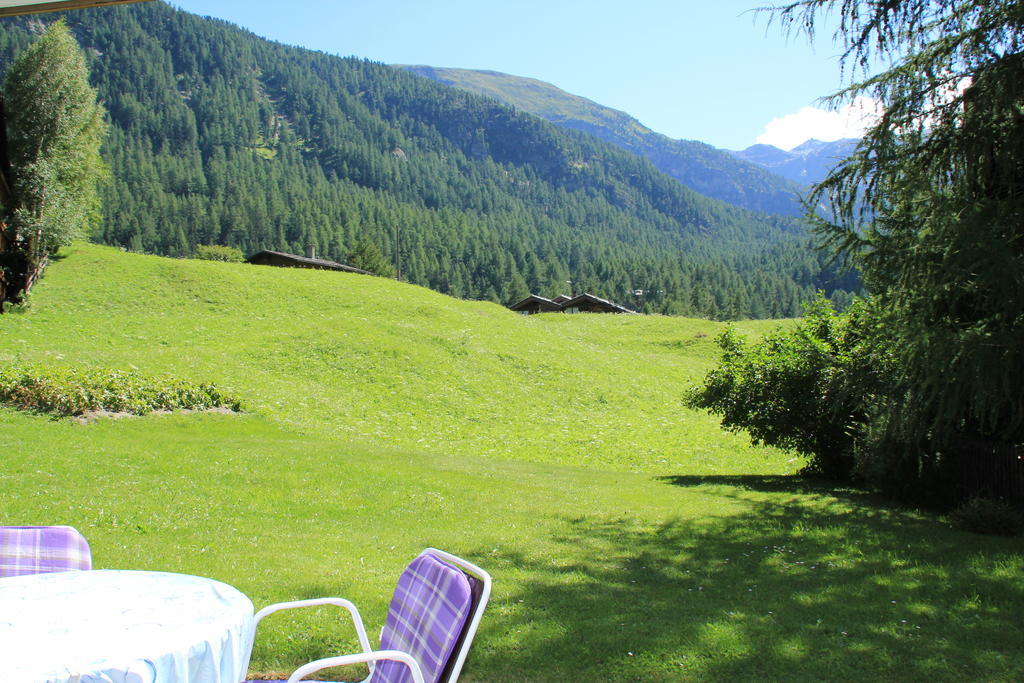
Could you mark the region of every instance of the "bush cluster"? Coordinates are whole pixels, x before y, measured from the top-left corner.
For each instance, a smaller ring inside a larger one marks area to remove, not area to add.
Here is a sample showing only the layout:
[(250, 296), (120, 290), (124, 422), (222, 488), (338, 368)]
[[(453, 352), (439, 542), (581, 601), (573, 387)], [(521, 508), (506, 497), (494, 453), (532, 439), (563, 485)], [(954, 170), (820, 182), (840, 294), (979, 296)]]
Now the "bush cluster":
[[(989, 470), (1007, 449), (1021, 444), (984, 431), (966, 415), (952, 429), (938, 426), (907, 381), (906, 363), (897, 339), (892, 338), (887, 311), (880, 311), (876, 300), (856, 300), (847, 312), (839, 315), (827, 299), (820, 297), (807, 308), (806, 318), (790, 329), (779, 329), (751, 345), (729, 328), (717, 341), (723, 352), (719, 366), (706, 375), (703, 384), (689, 389), (686, 404), (721, 416), (724, 429), (748, 432), (753, 442), (793, 450), (808, 457), (806, 472), (840, 480), (855, 480), (870, 484), (887, 495), (943, 509), (963, 501), (967, 496), (984, 492), (1013, 498), (1020, 505), (1019, 495)], [(963, 515), (983, 518), (993, 508), (982, 502), (966, 507)], [(987, 522), (979, 520), (975, 526), (986, 527)]]
[(1008, 536), (1015, 536), (1024, 532), (1024, 512), (1007, 501), (983, 497), (974, 497), (965, 502), (950, 514), (950, 521), (958, 528), (975, 533)]
[(16, 364), (0, 368), (0, 402), (26, 410), (32, 410), (64, 416), (80, 415), (90, 411), (106, 411), (141, 415), (160, 410), (226, 408), (236, 412), (242, 409), (240, 400), (207, 383), (198, 384), (182, 380), (149, 377), (133, 371), (106, 369), (86, 369)]
[(236, 247), (216, 245), (197, 245), (194, 254), (195, 259), (240, 263), (245, 261), (245, 257), (242, 251)]
[(754, 442), (798, 451), (810, 459), (805, 472), (836, 479), (849, 479), (857, 465), (858, 444), (873, 404), (877, 402), (891, 373), (889, 355), (866, 334), (875, 321), (870, 311), (859, 300), (844, 314), (838, 314), (828, 300), (821, 296), (808, 307), (805, 319), (793, 329), (776, 331), (750, 346), (730, 328), (717, 339), (723, 353), (720, 366), (709, 373), (701, 386), (692, 387), (684, 400), (689, 407), (703, 409), (722, 416), (722, 426), (731, 431), (747, 431)]

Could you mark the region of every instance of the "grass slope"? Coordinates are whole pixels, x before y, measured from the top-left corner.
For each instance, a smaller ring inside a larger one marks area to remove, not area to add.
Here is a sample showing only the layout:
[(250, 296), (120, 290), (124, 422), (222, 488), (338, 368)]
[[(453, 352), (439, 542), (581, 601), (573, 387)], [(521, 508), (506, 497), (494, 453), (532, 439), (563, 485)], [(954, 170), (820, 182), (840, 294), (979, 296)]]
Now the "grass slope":
[[(101, 366), (135, 365), (144, 371), (220, 382), (249, 400), (249, 415), (171, 415), (80, 424), (0, 408), (0, 513), (5, 524), (70, 523), (85, 531), (97, 566), (178, 571), (215, 577), (240, 587), (258, 607), (274, 601), (340, 593), (360, 603), (372, 632), (383, 620), (390, 591), (401, 567), (427, 544), (447, 548), (487, 567), (496, 576), (495, 594), (467, 666), (466, 681), (769, 679), (1020, 679), (1024, 573), (1020, 542), (958, 533), (931, 515), (887, 507), (858, 491), (830, 491), (783, 475), (797, 466), (783, 454), (753, 449), (678, 405), (679, 386), (711, 363), (713, 323), (653, 317), (569, 316), (519, 317), (492, 305), (456, 301), (419, 289), (375, 278), (150, 258), (82, 244), (50, 269), (27, 312), (0, 317), (0, 357)], [(288, 671), (303, 661), (354, 647), (354, 632), (336, 613), (324, 610), (300, 616), (277, 615), (262, 626), (251, 667), (256, 674)]]
[[(135, 368), (152, 375), (168, 373), (194, 381), (212, 381), (246, 400), (251, 410), (275, 422), (313, 434), (431, 452), (504, 457), (532, 461), (590, 464), (616, 469), (693, 473), (778, 472), (779, 455), (748, 447), (742, 436), (723, 437), (714, 421), (681, 408), (680, 396), (689, 379), (698, 379), (716, 353), (712, 338), (721, 325), (702, 321), (654, 316), (520, 316), (492, 303), (460, 301), (425, 289), (367, 276), (131, 255), (109, 248), (81, 244), (51, 270), (35, 292), (32, 314), (6, 317), (0, 359), (13, 357), (90, 366)], [(772, 323), (752, 322), (746, 329), (764, 330)]]

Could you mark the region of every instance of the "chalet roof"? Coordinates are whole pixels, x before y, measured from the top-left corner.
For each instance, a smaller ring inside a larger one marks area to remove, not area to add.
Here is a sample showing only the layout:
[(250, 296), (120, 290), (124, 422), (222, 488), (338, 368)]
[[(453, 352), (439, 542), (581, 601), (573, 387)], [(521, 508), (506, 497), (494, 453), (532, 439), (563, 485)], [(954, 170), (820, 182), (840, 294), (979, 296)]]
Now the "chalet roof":
[(307, 267), (340, 271), (362, 274), (373, 274), (368, 271), (357, 268), (326, 259), (313, 258), (287, 253), (267, 250), (263, 250), (249, 257), (248, 262), (252, 263), (258, 260), (265, 260), (269, 257), (275, 257), (280, 260), (291, 261), (298, 265)]
[(563, 309), (581, 305), (582, 304), (593, 304), (613, 310), (620, 313), (635, 313), (637, 312), (610, 301), (588, 293), (582, 293), (560, 304)]
[(512, 311), (530, 311), (536, 309), (535, 312), (556, 312), (575, 307), (592, 310), (597, 308), (601, 312), (637, 314), (636, 312), (623, 306), (588, 293), (584, 293), (571, 297), (562, 295), (553, 299), (549, 299), (533, 294), (516, 303), (509, 306)]
[(534, 305), (543, 310), (553, 312), (562, 310), (562, 306), (558, 303), (549, 299), (536, 295), (531, 295), (508, 307), (514, 311), (520, 311), (529, 308)]
[(143, 0), (61, 0), (57, 1), (51, 0), (0, 0), (0, 17), (27, 14), (61, 11), (75, 9), (124, 4)]

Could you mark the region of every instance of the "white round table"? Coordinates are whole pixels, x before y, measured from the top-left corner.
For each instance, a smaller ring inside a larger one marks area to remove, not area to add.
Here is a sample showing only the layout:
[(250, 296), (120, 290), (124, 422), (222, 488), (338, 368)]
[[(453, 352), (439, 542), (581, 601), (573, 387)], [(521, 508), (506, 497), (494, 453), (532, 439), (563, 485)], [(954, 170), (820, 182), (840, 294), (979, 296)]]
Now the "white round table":
[(215, 580), (180, 574), (142, 571), (96, 570), (52, 573), (0, 578), (0, 680), (10, 683), (237, 683), (245, 678), (254, 635), (253, 606), (249, 598), (235, 588)]

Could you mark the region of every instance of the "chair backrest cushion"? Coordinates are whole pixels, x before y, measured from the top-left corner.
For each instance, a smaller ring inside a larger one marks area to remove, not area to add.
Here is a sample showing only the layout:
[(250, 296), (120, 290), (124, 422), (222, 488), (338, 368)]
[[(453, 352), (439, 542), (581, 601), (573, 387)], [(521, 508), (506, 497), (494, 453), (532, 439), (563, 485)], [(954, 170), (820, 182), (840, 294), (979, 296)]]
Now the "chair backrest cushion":
[[(429, 683), (437, 683), (465, 627), (472, 608), (472, 588), (466, 575), (459, 569), (426, 552), (418, 557), (409, 565), (400, 578), (390, 605), (387, 619), (381, 636), (381, 649), (401, 650), (413, 656), (419, 664), (425, 680)], [(413, 680), (405, 665), (395, 662), (385, 661), (376, 663), (371, 679), (372, 683), (403, 683)]]
[(471, 589), (471, 608), (466, 620), (466, 625), (454, 647), (446, 665), (439, 678), (439, 683), (447, 683), (452, 680), (452, 675), (457, 656), (461, 649), (466, 646), (466, 638), (469, 625), (480, 606), (484, 583), (476, 577), (466, 573), (466, 576), (469, 581)]
[(0, 531), (0, 578), (30, 574), (76, 570), (89, 570), (92, 566), (90, 548), (85, 538), (74, 528), (67, 526), (19, 527), (1, 526)]

